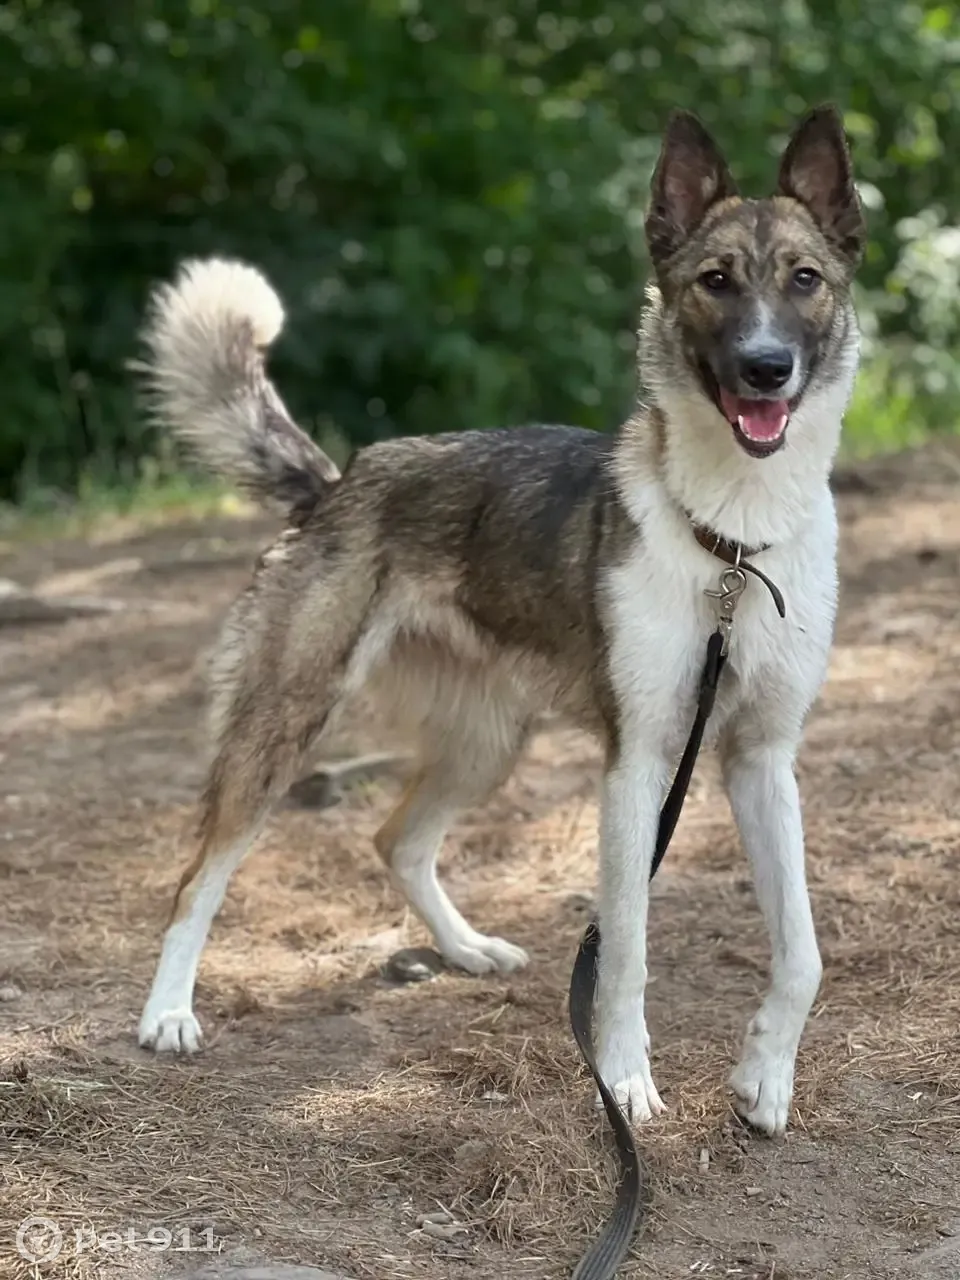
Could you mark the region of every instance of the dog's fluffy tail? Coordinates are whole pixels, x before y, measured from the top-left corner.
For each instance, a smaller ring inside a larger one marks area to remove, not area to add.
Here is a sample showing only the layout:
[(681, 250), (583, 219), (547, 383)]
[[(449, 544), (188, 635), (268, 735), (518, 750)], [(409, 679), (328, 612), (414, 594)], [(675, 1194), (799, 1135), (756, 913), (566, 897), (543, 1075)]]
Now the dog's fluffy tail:
[(203, 463), (227, 477), (260, 502), (279, 506), (288, 513), (307, 513), (340, 477), (335, 465), (290, 416), (265, 371), (265, 352), (281, 331), (285, 316), (280, 298), (260, 272), (241, 262), (213, 258), (183, 262), (174, 283), (161, 285), (152, 293), (143, 334), (147, 357), (134, 366), (142, 376), (149, 409), (159, 425), (175, 434)]

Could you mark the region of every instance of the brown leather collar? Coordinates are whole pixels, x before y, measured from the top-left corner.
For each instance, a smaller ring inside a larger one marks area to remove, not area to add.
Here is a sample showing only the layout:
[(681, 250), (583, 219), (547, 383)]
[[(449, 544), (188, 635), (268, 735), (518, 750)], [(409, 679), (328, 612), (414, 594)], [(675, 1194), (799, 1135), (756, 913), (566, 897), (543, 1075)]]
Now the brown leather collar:
[(688, 514), (693, 534), (700, 546), (705, 550), (730, 566), (739, 568), (761, 580), (770, 592), (780, 617), (785, 618), (786, 614), (784, 598), (778, 587), (760, 570), (751, 563), (752, 558), (770, 549), (768, 545), (752, 548), (728, 540), (706, 527), (697, 523)]

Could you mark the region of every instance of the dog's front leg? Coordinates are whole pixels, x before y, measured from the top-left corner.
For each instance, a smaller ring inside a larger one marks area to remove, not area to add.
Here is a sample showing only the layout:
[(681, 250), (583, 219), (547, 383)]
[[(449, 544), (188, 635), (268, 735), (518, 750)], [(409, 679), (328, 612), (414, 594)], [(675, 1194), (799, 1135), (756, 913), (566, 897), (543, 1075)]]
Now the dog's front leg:
[(650, 1041), (645, 1020), (646, 949), (649, 879), (658, 822), (659, 806), (667, 779), (667, 764), (649, 753), (635, 751), (624, 754), (608, 771), (604, 779), (600, 828), (600, 920), (601, 938), (598, 1003), (598, 1062), (601, 1074), (633, 1121), (644, 1121), (666, 1110), (653, 1083), (650, 1062)]
[(822, 971), (805, 877), (803, 832), (799, 794), (794, 772), (794, 746), (764, 743), (754, 738), (749, 746), (732, 739), (723, 752), (724, 779), (730, 802), (753, 872), (758, 900), (770, 935), (772, 947), (771, 983), (761, 1008), (748, 1027), (741, 1059), (730, 1079), (739, 1113), (754, 1127), (770, 1136), (785, 1133), (792, 1099), (795, 1062), (800, 1039), (820, 983)]

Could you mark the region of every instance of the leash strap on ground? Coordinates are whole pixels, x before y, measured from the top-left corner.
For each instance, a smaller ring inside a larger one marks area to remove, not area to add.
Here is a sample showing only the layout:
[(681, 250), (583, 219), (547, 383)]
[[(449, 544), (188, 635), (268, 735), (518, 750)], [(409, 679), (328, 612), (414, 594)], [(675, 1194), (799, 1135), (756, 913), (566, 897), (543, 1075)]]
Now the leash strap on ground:
[[(612, 1280), (629, 1248), (641, 1206), (642, 1187), (639, 1157), (630, 1124), (600, 1073), (595, 1059), (592, 1026), (601, 932), (595, 922), (589, 925), (580, 944), (570, 983), (569, 1008), (571, 1027), (579, 1048), (597, 1086), (614, 1135), (621, 1168), (614, 1209), (605, 1226), (574, 1271), (572, 1280)], [(660, 813), (656, 844), (650, 872), (651, 880), (661, 863), (672, 838), (686, 796), (707, 723), (714, 704), (719, 678), (726, 660), (724, 635), (717, 629), (709, 639), (694, 722), (670, 791)]]

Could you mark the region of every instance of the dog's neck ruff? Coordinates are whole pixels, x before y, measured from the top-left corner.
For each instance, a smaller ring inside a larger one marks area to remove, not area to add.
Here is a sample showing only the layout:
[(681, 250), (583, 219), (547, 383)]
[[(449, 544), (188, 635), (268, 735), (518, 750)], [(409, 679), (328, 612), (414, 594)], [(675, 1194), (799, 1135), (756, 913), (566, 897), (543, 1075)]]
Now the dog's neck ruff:
[(697, 522), (688, 511), (686, 515), (696, 540), (703, 549), (730, 566), (751, 574), (760, 580), (766, 586), (772, 597), (781, 618), (786, 616), (785, 604), (783, 596), (776, 584), (765, 574), (749, 561), (770, 548), (768, 544), (752, 547), (727, 539), (706, 526)]

